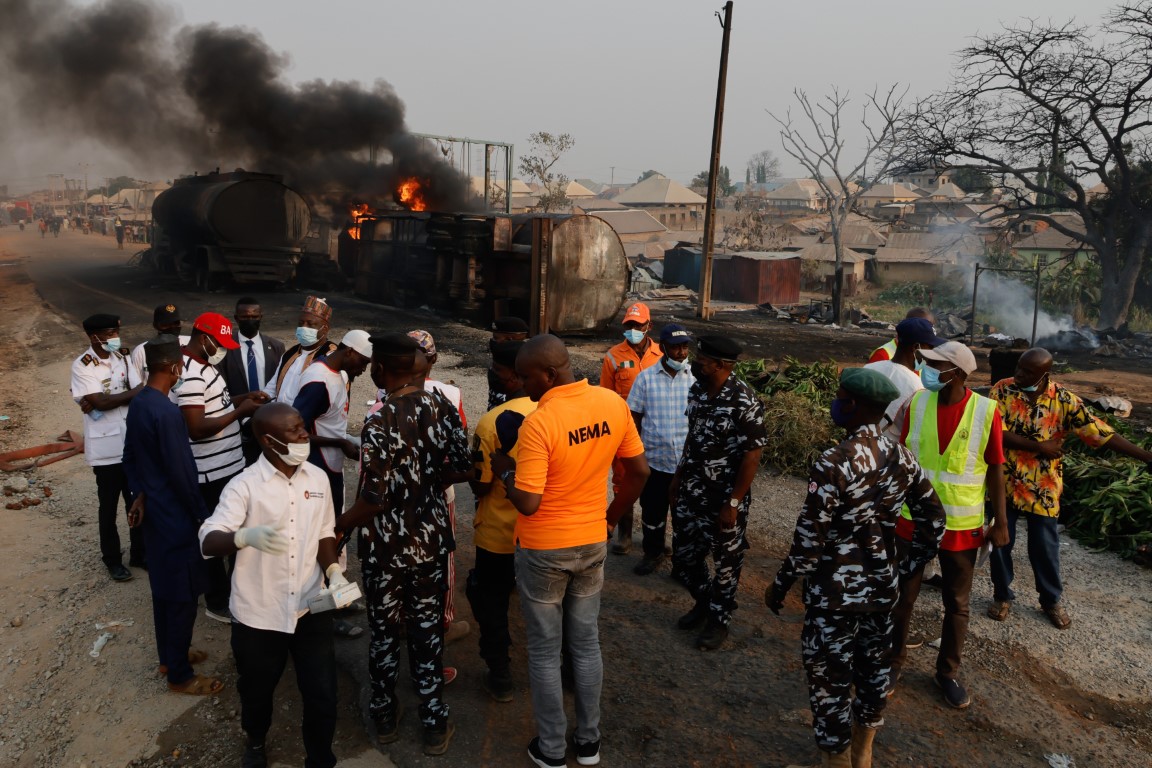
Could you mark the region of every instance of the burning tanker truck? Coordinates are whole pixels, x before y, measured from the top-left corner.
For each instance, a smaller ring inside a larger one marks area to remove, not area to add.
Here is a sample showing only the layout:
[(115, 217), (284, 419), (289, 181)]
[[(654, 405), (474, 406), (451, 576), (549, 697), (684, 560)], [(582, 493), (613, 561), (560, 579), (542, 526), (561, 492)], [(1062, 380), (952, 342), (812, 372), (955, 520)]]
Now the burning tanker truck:
[(374, 209), (367, 205), (353, 206), (338, 242), (338, 259), (341, 270), (353, 283), (355, 293), (364, 299), (403, 308), (425, 308), (486, 327), (497, 317), (510, 315), (525, 318), (534, 332), (578, 333), (603, 329), (611, 323), (623, 304), (631, 273), (620, 238), (608, 223), (596, 216), (569, 214), (506, 214), (432, 211), (424, 194), (427, 182), (415, 177), (401, 182), (394, 195), (397, 208)]
[(181, 178), (155, 199), (152, 210), (155, 232), (152, 248), (143, 257), (145, 263), (160, 272), (178, 275), (205, 290), (226, 283), (285, 283), (294, 277), (312, 221), (309, 205), (299, 193), (284, 184), (280, 176), (236, 170)]

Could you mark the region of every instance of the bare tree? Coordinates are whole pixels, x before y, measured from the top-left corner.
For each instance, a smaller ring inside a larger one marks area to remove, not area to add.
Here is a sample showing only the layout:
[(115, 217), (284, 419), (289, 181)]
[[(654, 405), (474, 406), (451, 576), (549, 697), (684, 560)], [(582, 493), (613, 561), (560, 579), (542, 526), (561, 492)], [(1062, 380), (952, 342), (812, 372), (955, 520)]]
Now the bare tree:
[(748, 177), (751, 182), (762, 184), (779, 176), (780, 165), (779, 160), (772, 151), (767, 149), (754, 154), (749, 160), (747, 166)]
[(850, 134), (843, 123), (850, 103), (849, 95), (834, 88), (831, 94), (814, 102), (801, 88), (793, 91), (803, 117), (799, 126), (793, 123), (791, 108), (782, 118), (768, 112), (779, 125), (784, 151), (798, 162), (818, 184), (826, 202), (835, 255), (835, 273), (832, 292), (833, 320), (841, 323), (843, 283), (843, 230), (850, 212), (856, 207), (861, 195), (903, 163), (903, 156), (898, 140), (903, 120), (902, 111), (905, 92), (894, 85), (885, 92), (873, 91), (864, 103), (860, 121), (864, 131), (864, 147), (858, 152), (845, 151)]
[[(1002, 181), (1012, 180), (992, 218), (1044, 220), (1055, 230), (1094, 249), (1101, 268), (1100, 326), (1117, 328), (1125, 322), (1140, 272), (1152, 245), (1152, 199), (1141, 192), (1142, 162), (1147, 161), (1152, 117), (1152, 2), (1144, 1), (1114, 8), (1096, 28), (1072, 23), (1057, 24), (1032, 21), (978, 38), (959, 54), (959, 69), (949, 89), (916, 103), (908, 137), (921, 165), (943, 162), (962, 164), (983, 171)], [(1108, 192), (1100, 197), (1089, 190), (1100, 182)], [(1078, 214), (1082, 228), (1069, 221), (1068, 212)]]
[(521, 174), (539, 183), (543, 188), (535, 209), (542, 212), (548, 212), (571, 204), (565, 192), (569, 182), (568, 176), (553, 172), (552, 168), (564, 153), (573, 147), (575, 142), (570, 134), (553, 134), (546, 132), (538, 132), (528, 136), (529, 150), (527, 154), (521, 156), (519, 163), (519, 170)]

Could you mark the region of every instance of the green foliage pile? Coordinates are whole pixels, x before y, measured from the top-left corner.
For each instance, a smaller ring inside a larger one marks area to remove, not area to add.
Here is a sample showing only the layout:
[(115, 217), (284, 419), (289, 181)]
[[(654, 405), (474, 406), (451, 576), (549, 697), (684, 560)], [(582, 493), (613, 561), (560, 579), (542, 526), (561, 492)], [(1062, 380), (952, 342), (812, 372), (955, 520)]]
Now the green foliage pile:
[(735, 374), (757, 391), (765, 405), (765, 420), (768, 442), (764, 449), (762, 462), (783, 473), (807, 477), (812, 464), (823, 451), (834, 445), (839, 431), (831, 421), (828, 409), (838, 387), (839, 369), (834, 361), (806, 365), (789, 356), (781, 365), (771, 368), (765, 360), (750, 360), (737, 363)]
[[(1152, 476), (1142, 464), (1106, 451), (1096, 451), (1086, 447), (1078, 440), (1072, 439), (1067, 443), (1064, 461), (1064, 488), (1061, 501), (1062, 515), (1068, 521), (1068, 532), (1089, 547), (1117, 552), (1130, 559), (1141, 544), (1152, 544)], [(1152, 447), (1152, 438), (1136, 436), (1125, 422), (1110, 416), (1103, 418), (1129, 440), (1146, 448)]]

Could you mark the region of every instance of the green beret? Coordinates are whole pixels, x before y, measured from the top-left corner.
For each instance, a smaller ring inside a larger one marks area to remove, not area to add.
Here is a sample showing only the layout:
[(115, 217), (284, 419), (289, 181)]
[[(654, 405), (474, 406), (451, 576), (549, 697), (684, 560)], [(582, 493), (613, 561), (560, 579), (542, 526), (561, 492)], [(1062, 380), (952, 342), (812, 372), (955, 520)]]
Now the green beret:
[(886, 406), (900, 396), (899, 390), (889, 379), (874, 370), (862, 368), (848, 368), (843, 371), (840, 378), (840, 387), (851, 394), (868, 401), (879, 405)]

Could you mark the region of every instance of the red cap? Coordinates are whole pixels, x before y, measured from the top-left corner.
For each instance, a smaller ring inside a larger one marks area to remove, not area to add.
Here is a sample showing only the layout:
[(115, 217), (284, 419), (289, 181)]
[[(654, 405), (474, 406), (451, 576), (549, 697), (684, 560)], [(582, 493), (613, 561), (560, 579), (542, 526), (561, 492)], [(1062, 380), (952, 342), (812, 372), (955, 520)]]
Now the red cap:
[(238, 349), (240, 345), (232, 336), (232, 325), (229, 319), (218, 313), (209, 312), (202, 314), (195, 320), (193, 328), (210, 336), (225, 349), (232, 350)]

